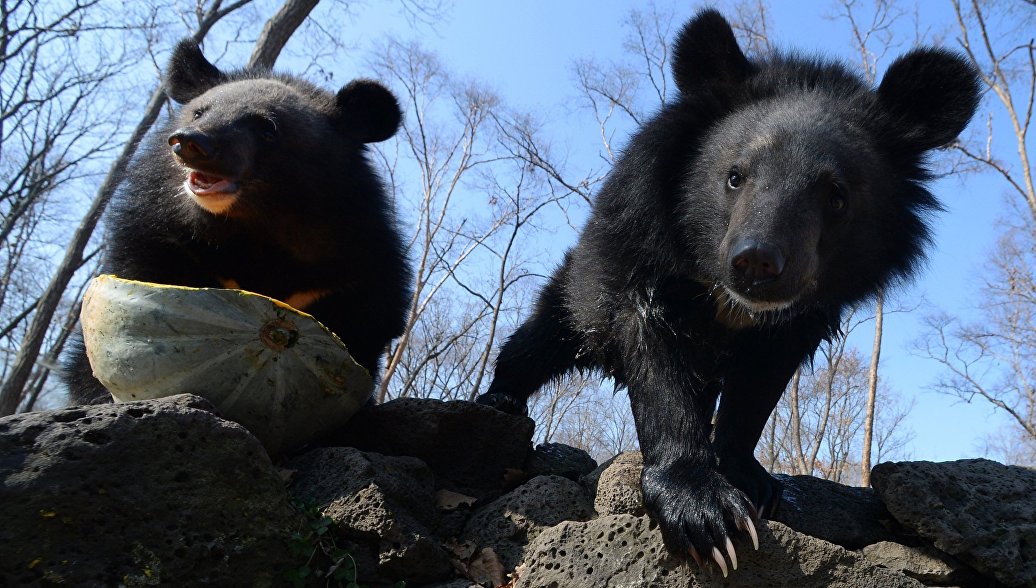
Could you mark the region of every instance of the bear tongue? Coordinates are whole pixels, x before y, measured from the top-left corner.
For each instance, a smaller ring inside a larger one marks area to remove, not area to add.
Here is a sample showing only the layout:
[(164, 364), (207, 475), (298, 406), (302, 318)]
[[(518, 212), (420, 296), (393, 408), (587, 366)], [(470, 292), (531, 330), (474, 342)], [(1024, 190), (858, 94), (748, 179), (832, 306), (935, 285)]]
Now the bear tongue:
[(236, 192), (239, 189), (237, 183), (222, 177), (191, 170), (188, 180), (190, 189), (197, 195), (216, 194), (223, 194)]

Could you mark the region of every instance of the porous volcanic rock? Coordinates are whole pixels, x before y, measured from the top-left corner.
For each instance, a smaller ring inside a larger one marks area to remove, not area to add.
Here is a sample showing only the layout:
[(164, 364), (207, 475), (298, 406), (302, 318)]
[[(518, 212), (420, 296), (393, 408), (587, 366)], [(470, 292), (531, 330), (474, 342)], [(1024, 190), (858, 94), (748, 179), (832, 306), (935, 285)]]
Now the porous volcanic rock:
[(435, 472), (437, 486), (481, 498), (500, 492), (504, 488), (506, 471), (521, 470), (532, 447), (533, 422), (530, 418), (506, 414), (493, 408), (467, 401), (443, 401), (431, 399), (401, 398), (378, 405), (366, 407), (352, 418), (342, 434), (326, 441), (327, 445), (347, 446), (386, 455), (418, 457)]
[(585, 523), (566, 522), (542, 532), (527, 548), (527, 561), (514, 588), (591, 588), (603, 586), (650, 588), (684, 588), (704, 586), (742, 587), (793, 586), (797, 588), (875, 588), (922, 588), (922, 583), (865, 561), (860, 555), (833, 544), (798, 533), (779, 523), (770, 521), (759, 527), (760, 550), (754, 551), (750, 543), (743, 539), (737, 542), (738, 569), (725, 578), (714, 566), (704, 569), (675, 560), (665, 548), (656, 525), (646, 517), (622, 514), (601, 517)]
[(897, 521), (919, 535), (932, 541), (935, 547), (964, 561), (979, 571), (1009, 586), (1036, 586), (1036, 471), (1016, 466), (1009, 466), (983, 459), (970, 459), (944, 463), (921, 462), (891, 462), (879, 464), (872, 469), (871, 483)]
[(301, 521), (290, 507), (283, 482), (257, 439), (238, 424), (217, 417), (208, 402), (196, 396), (180, 395), (158, 400), (100, 405), (14, 415), (0, 419), (0, 579), (0, 585), (135, 586), (149, 585), (276, 586), (282, 573), (292, 564), (288, 542)]

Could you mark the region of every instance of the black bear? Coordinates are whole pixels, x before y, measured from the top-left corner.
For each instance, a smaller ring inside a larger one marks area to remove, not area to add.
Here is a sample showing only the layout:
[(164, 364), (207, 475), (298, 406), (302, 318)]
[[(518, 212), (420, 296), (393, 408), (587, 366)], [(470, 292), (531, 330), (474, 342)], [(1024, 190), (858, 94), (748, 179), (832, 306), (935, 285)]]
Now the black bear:
[[(398, 103), (388, 90), (374, 81), (357, 80), (333, 94), (299, 78), (255, 68), (224, 73), (207, 61), (194, 41), (184, 40), (175, 49), (166, 73), (165, 92), (182, 106), (165, 129), (151, 135), (131, 165), (108, 214), (103, 272), (129, 279), (188, 286), (240, 288), (277, 298), (309, 313), (342, 338), (355, 360), (376, 375), (381, 352), (404, 328), (411, 289), (411, 272), (386, 189), (369, 160), (366, 144), (394, 136), (402, 119)], [(65, 367), (71, 402), (80, 404), (110, 401), (110, 395), (93, 376), (80, 339), (74, 343)]]
[(634, 134), (597, 196), (579, 240), (541, 291), (531, 316), (501, 347), (491, 388), (477, 400), (508, 412), (524, 413), (528, 397), (545, 383), (573, 369), (600, 369), (627, 388), (644, 459), (642, 482), (646, 505), (671, 550), (700, 562), (710, 557), (726, 573), (725, 555), (737, 566), (730, 538), (740, 530), (756, 539), (753, 520), (776, 509), (783, 488), (752, 455), (762, 429), (796, 368), (811, 357), (822, 340), (836, 336), (843, 311), (914, 273), (931, 238), (925, 218), (940, 206), (926, 186), (925, 152), (951, 142), (967, 125), (978, 103), (977, 73), (958, 54), (935, 48), (915, 49), (893, 62), (876, 90), (841, 65), (782, 53), (751, 61), (742, 52), (728, 23), (715, 11), (705, 9), (684, 25), (675, 43), (672, 70), (680, 94)]

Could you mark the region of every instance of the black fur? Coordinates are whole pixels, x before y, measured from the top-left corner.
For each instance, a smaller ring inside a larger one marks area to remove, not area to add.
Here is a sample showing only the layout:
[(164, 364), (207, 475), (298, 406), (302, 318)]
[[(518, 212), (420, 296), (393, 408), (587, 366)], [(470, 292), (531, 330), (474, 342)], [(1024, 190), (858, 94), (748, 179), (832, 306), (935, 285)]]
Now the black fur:
[[(106, 255), (101, 271), (130, 279), (198, 287), (238, 287), (290, 302), (300, 291), (321, 294), (304, 309), (341, 337), (356, 360), (376, 375), (380, 356), (391, 339), (403, 331), (411, 288), (411, 274), (385, 187), (368, 159), (365, 143), (387, 139), (396, 132), (402, 116), (391, 92), (373, 81), (355, 81), (333, 94), (300, 79), (264, 70), (245, 70), (223, 73), (207, 61), (193, 41), (180, 42), (172, 56), (166, 78), (167, 95), (184, 105), (164, 129), (150, 135), (132, 164), (107, 218)], [(80, 338), (74, 344), (66, 365), (72, 404), (110, 401), (110, 395), (92, 375)], [(226, 179), (238, 187), (234, 203), (201, 204), (186, 183), (192, 170), (203, 173), (202, 180)]]
[(925, 151), (950, 141), (966, 126), (978, 103), (977, 73), (957, 54), (938, 49), (916, 49), (893, 63), (876, 92), (842, 65), (783, 53), (748, 61), (725, 20), (712, 10), (701, 12), (685, 26), (675, 45), (673, 71), (680, 94), (636, 133), (599, 193), (579, 241), (544, 288), (531, 317), (503, 344), (493, 383), (479, 401), (512, 412), (524, 412), (528, 397), (546, 382), (572, 369), (599, 368), (628, 389), (645, 463), (642, 482), (648, 511), (659, 523), (666, 543), (676, 553), (709, 556), (755, 516), (775, 510), (783, 488), (752, 456), (761, 431), (795, 369), (812, 356), (820, 342), (835, 335), (844, 310), (915, 272), (931, 239), (925, 217), (940, 207), (926, 188)]

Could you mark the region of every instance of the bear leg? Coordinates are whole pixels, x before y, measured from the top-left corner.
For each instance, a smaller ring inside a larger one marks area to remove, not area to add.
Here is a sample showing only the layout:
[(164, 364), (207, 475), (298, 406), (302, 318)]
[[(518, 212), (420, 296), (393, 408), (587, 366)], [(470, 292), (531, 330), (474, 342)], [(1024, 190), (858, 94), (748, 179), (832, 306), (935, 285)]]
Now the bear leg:
[(491, 406), (509, 414), (528, 415), (527, 401), (531, 395), (548, 382), (583, 364), (578, 359), (580, 337), (567, 326), (570, 321), (563, 297), (562, 278), (564, 271), (564, 267), (552, 277), (540, 294), (532, 316), (504, 343), (497, 358), (493, 380), (487, 392), (477, 397), (476, 402)]

